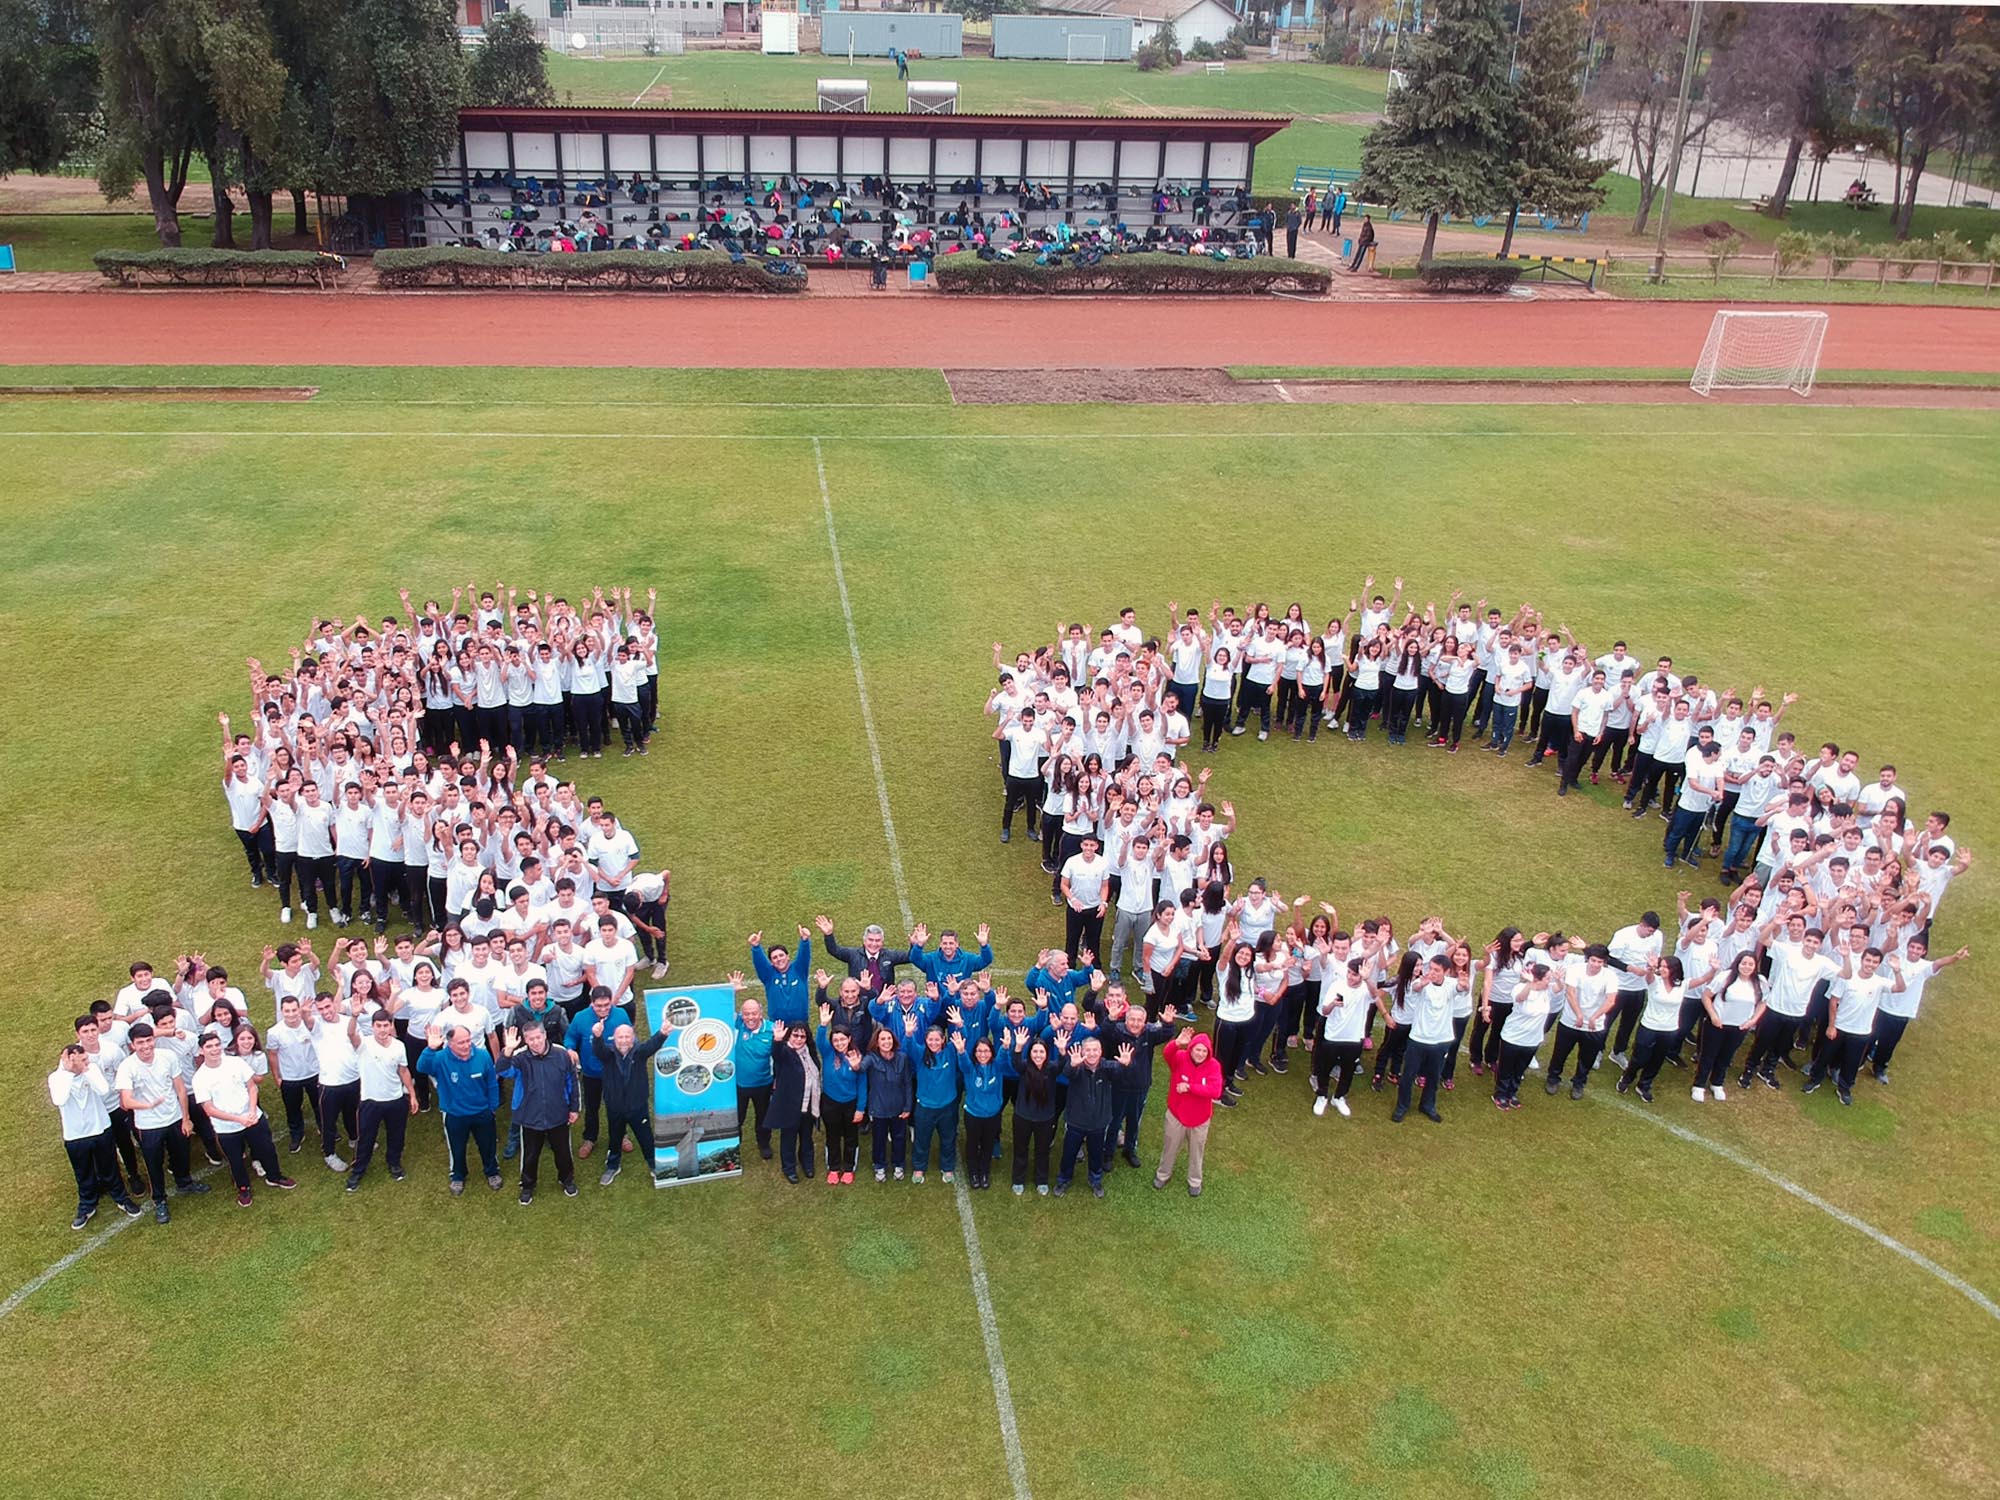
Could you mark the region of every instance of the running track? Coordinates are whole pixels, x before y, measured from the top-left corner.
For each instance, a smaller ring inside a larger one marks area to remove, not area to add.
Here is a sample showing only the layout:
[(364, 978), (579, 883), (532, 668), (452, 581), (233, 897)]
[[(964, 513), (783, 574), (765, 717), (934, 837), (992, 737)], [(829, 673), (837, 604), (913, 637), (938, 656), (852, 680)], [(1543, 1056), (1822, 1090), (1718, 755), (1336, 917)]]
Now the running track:
[[(527, 365), (716, 368), (1148, 368), (1235, 365), (1690, 367), (1700, 349), (1715, 306), (1703, 303), (1593, 302), (1304, 302), (1264, 298), (1225, 301), (948, 299), (922, 294), (794, 299), (531, 294), (331, 295), (257, 292), (19, 293), (0, 296), (0, 364)], [(1847, 306), (1832, 308), (1822, 362), (1831, 368), (2000, 372), (2000, 310)]]

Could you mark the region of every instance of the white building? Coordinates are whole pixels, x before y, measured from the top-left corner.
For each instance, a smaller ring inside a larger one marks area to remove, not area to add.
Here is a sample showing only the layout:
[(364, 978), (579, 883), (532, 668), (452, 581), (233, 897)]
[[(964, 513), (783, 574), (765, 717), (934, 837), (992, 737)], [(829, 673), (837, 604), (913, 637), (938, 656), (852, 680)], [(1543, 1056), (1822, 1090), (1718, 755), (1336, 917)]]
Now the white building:
[(1164, 24), (1172, 23), (1178, 44), (1184, 51), (1200, 40), (1218, 46), (1241, 20), (1235, 12), (1217, 0), (1035, 0), (1036, 11), (1059, 14), (1127, 17), (1134, 22), (1134, 46), (1142, 46), (1154, 39)]

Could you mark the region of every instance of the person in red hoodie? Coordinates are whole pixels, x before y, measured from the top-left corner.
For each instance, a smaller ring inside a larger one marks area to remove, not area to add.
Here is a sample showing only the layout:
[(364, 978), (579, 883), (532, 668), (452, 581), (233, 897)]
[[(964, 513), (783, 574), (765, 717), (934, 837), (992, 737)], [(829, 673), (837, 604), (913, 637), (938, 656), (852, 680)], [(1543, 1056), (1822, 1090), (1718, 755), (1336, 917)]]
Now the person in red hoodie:
[(1157, 1189), (1167, 1186), (1184, 1142), (1188, 1151), (1187, 1183), (1190, 1197), (1198, 1197), (1202, 1190), (1203, 1161), (1209, 1126), (1217, 1100), (1223, 1095), (1224, 1080), (1220, 1063), (1214, 1058), (1211, 1037), (1185, 1029), (1161, 1051), (1169, 1072), (1167, 1107), (1161, 1163), (1152, 1185)]

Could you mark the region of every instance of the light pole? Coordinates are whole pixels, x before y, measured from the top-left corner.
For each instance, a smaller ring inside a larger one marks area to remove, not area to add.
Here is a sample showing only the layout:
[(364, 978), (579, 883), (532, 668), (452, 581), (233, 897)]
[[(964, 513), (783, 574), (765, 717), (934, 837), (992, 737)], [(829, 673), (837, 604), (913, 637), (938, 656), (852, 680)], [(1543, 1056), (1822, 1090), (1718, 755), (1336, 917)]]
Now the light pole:
[(1691, 91), (1699, 50), (1699, 38), (1703, 0), (1692, 0), (1687, 41), (1675, 120), (1675, 128), (1657, 228), (1656, 252), (1651, 281), (1657, 283), (1664, 279), (1664, 263), (1672, 203), (1691, 105)]

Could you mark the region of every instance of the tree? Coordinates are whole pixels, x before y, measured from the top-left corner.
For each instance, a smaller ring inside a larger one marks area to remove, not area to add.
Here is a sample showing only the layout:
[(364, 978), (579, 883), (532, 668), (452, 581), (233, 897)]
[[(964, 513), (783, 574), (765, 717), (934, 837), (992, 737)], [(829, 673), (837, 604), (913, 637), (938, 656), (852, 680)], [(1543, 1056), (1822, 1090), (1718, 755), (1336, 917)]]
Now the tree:
[(1521, 204), (1543, 212), (1567, 216), (1589, 212), (1601, 204), (1606, 193), (1598, 182), (1614, 163), (1590, 155), (1600, 130), (1583, 105), (1580, 75), (1588, 26), (1582, 11), (1556, 0), (1527, 33), (1520, 50), (1513, 122), (1514, 196), (1501, 253), (1508, 254)]
[(525, 11), (511, 10), (498, 13), (485, 23), (485, 40), (473, 55), (468, 67), (467, 103), (475, 106), (542, 107), (554, 104), (554, 92), (548, 80), (545, 55), (531, 18)]
[(1775, 217), (1786, 214), (1806, 147), (1850, 132), (1855, 69), (1862, 32), (1853, 7), (1831, 3), (1790, 6), (1758, 5), (1750, 7), (1732, 56), (1742, 63), (1731, 70), (1729, 117), (1761, 137), (1786, 141), (1786, 154), (1779, 178), (1768, 198), (1765, 211)]
[(943, 0), (943, 9), (976, 23), (988, 23), (995, 14), (1023, 14), (1030, 8), (1027, 0)]
[(92, 0), (92, 32), (98, 39), (102, 105), (105, 118), (105, 153), (99, 165), (99, 184), (107, 199), (115, 202), (131, 194), (135, 179), (143, 180), (161, 244), (171, 247), (181, 244), (178, 204), (197, 145), (211, 137), (215, 121), (199, 74), (200, 46), (190, 7), (181, 0)]
[(1888, 120), (1895, 150), (1896, 186), (1892, 223), (1897, 239), (1908, 238), (1919, 184), (1931, 152), (1960, 130), (1974, 128), (1993, 110), (1993, 92), (2000, 87), (2000, 29), (1989, 12), (1947, 7), (1882, 7), (1871, 10), (1861, 74)]
[[(1633, 235), (1644, 233), (1672, 151), (1679, 85), (1692, 8), (1655, 0), (1603, 0), (1598, 8), (1605, 55), (1592, 81), (1591, 93), (1601, 112), (1612, 115), (1630, 153), (1630, 160), (1639, 188), (1639, 206), (1632, 225)], [(1709, 56), (1708, 77), (1698, 76), (1681, 145), (1696, 139), (1724, 109), (1728, 99), (1717, 72), (1730, 57), (1731, 12), (1711, 10), (1704, 15), (1704, 46)]]
[(304, 178), (323, 191), (352, 195), (383, 195), (404, 191), (429, 182), (457, 139), (457, 113), (465, 91), (465, 67), (457, 37), (451, 0), (301, 0), (301, 12), (312, 15), (314, 65), (303, 104), (309, 118), (310, 162)]
[(1498, 0), (1434, 0), (1426, 15), (1428, 26), (1399, 61), (1407, 83), (1388, 96), (1387, 117), (1364, 138), (1355, 196), (1426, 215), (1426, 233), (1418, 263), (1430, 262), (1441, 214), (1470, 215), (1495, 211), (1512, 201), (1513, 91), (1507, 76), (1511, 30), (1505, 23)]
[(0, 0), (0, 177), (16, 169), (47, 173), (61, 163), (85, 135), (96, 107), (98, 68), (87, 17), (77, 0)]

